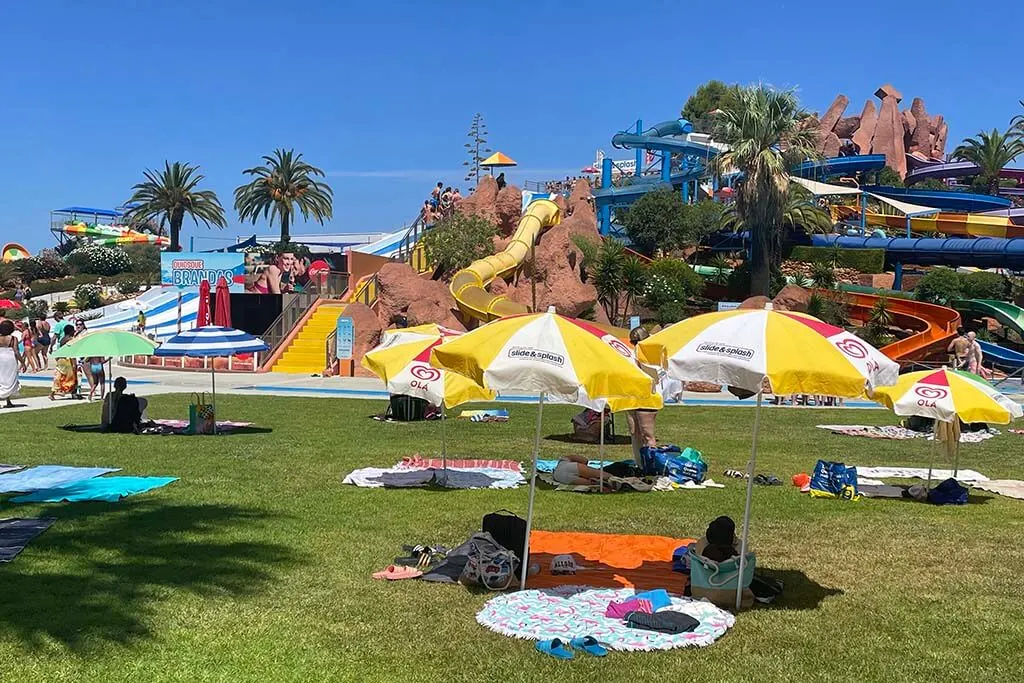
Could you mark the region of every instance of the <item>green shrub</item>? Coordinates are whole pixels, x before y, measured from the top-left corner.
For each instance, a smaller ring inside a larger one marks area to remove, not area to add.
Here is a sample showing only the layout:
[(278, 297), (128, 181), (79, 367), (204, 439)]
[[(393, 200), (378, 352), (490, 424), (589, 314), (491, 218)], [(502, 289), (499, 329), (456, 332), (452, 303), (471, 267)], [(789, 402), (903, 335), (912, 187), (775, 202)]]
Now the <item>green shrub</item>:
[(479, 216), (456, 213), (441, 220), (421, 238), (428, 261), (433, 264), (445, 275), (449, 275), (460, 269), (470, 265), (473, 261), (493, 254), (495, 249), (493, 239), (497, 233), (496, 225), (484, 218)]
[(915, 295), (918, 300), (944, 305), (952, 300), (963, 298), (962, 283), (959, 273), (951, 269), (939, 267), (933, 269), (922, 277), (915, 289)]
[(664, 258), (651, 262), (648, 267), (643, 299), (645, 307), (654, 311), (658, 311), (667, 304), (677, 304), (684, 307), (687, 298), (700, 294), (704, 285), (703, 279), (686, 263), (678, 259)]
[(69, 269), (63, 258), (54, 249), (44, 249), (38, 255), (22, 260), (20, 264), (22, 277), (27, 283), (40, 279), (49, 279), (63, 277), (69, 275)]
[(1005, 277), (997, 273), (980, 271), (971, 273), (960, 274), (962, 294), (964, 298), (973, 299), (984, 299), (1007, 300), (1010, 296), (1012, 287), (1010, 281)]
[(117, 291), (121, 294), (126, 296), (137, 293), (140, 288), (139, 283), (133, 278), (128, 277), (120, 280), (116, 285)]
[(160, 269), (160, 250), (156, 245), (148, 244), (129, 244), (121, 247), (129, 257), (132, 265), (132, 272), (148, 277), (155, 273), (159, 273)]
[(885, 249), (835, 249), (824, 247), (796, 246), (791, 252), (790, 259), (803, 262), (814, 263), (820, 262), (833, 265), (833, 258), (836, 262), (834, 265), (842, 267), (853, 268), (863, 273), (873, 274), (885, 272)]
[(876, 174), (876, 182), (878, 185), (894, 187), (903, 187), (904, 185), (903, 181), (898, 172), (889, 166), (886, 166)]
[(53, 304), (52, 309), (54, 313), (61, 313), (66, 314), (69, 310), (70, 307), (68, 301), (58, 301)]
[(30, 318), (37, 319), (43, 319), (47, 316), (48, 308), (48, 303), (43, 299), (31, 299), (24, 304)]
[(105, 276), (112, 276), (131, 271), (132, 267), (131, 259), (125, 251), (119, 248), (93, 245), (88, 245), (74, 250), (65, 259), (66, 263), (74, 274), (85, 274)]
[(100, 286), (93, 284), (81, 284), (75, 288), (74, 293), (75, 300), (79, 309), (86, 310), (96, 308), (102, 304), (101, 295), (102, 291)]

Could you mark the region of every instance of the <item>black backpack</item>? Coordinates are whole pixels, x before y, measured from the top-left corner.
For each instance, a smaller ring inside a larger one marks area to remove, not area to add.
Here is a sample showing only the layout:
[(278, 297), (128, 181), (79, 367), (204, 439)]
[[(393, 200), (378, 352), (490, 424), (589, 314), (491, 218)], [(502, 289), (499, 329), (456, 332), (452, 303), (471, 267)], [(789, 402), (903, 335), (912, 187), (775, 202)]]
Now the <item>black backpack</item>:
[(482, 531), (490, 534), (497, 543), (503, 547), (512, 551), (521, 564), (525, 561), (524, 554), (526, 543), (526, 521), (510, 511), (502, 509), (484, 516), (482, 522)]

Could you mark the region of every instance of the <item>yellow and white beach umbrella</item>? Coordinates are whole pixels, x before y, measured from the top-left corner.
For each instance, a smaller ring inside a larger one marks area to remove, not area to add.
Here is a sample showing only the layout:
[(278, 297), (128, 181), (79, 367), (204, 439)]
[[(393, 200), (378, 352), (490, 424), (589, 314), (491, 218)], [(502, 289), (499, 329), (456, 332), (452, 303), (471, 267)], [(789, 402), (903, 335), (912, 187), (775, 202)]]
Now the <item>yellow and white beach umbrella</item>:
[[(751, 454), (747, 469), (747, 486), (740, 560), (741, 576), (745, 568), (762, 399), (766, 381), (774, 394), (804, 394), (849, 397), (868, 396), (875, 388), (895, 384), (900, 366), (866, 342), (843, 329), (802, 313), (774, 310), (769, 303), (764, 309), (742, 309), (698, 315), (670, 326), (638, 344), (637, 354), (640, 361), (665, 367), (669, 376), (682, 381), (701, 381), (742, 388), (757, 393)], [(742, 587), (737, 586), (736, 608), (741, 605)]]
[(628, 346), (614, 336), (582, 321), (557, 315), (552, 307), (546, 312), (501, 318), (433, 349), (431, 362), (436, 367), (457, 372), (499, 395), (509, 392), (537, 393), (539, 397), (527, 522), (527, 547), (524, 552), (520, 587), (525, 587), (528, 561), (528, 541), (532, 520), (537, 473), (543, 405), (546, 400), (603, 407), (605, 401), (614, 410), (661, 405), (661, 397), (654, 393), (654, 381), (636, 363)]
[(894, 385), (877, 389), (871, 397), (902, 416), (922, 416), (945, 422), (960, 420), (967, 423), (981, 422), (985, 423), (1006, 424), (1022, 416), (1022, 407), (980, 377), (965, 372), (943, 368), (936, 370), (926, 370), (902, 375)]
[(362, 365), (383, 380), (390, 394), (401, 394), (420, 398), (435, 406), (453, 407), (466, 402), (493, 400), (495, 394), (484, 389), (466, 377), (430, 366), (430, 354), (434, 348), (461, 335), (461, 332), (437, 325), (425, 325), (416, 327), (385, 331), (379, 345), (364, 355)]
[(675, 324), (639, 343), (637, 349), (639, 359), (644, 362), (665, 367), (669, 375), (683, 381), (702, 381), (738, 387), (760, 393), (766, 378), (776, 395), (803, 394), (851, 397), (867, 396), (873, 388), (895, 384), (900, 366), (868, 343), (845, 330), (803, 313), (773, 310), (770, 306), (764, 309), (742, 309), (698, 315)]
[[(1023, 415), (1022, 406), (1000, 392), (981, 377), (967, 372), (943, 368), (909, 373), (901, 376), (894, 386), (880, 388), (873, 393), (872, 398), (902, 416), (919, 416), (935, 419), (934, 437), (937, 446), (940, 442), (953, 460), (954, 479), (958, 473), (960, 422), (1006, 424)], [(926, 486), (930, 488), (933, 459), (930, 464)]]

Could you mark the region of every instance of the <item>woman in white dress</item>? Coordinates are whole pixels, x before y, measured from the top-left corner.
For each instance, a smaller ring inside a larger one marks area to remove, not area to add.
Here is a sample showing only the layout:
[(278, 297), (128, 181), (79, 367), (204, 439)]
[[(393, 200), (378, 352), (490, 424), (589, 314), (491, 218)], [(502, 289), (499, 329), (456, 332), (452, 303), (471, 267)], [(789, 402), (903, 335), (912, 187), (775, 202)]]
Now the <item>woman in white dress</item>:
[(14, 407), (10, 399), (19, 395), (20, 387), (18, 376), (21, 361), (21, 354), (18, 348), (18, 343), (13, 334), (15, 328), (12, 321), (5, 319), (0, 321), (0, 399), (5, 402), (3, 407), (7, 408)]

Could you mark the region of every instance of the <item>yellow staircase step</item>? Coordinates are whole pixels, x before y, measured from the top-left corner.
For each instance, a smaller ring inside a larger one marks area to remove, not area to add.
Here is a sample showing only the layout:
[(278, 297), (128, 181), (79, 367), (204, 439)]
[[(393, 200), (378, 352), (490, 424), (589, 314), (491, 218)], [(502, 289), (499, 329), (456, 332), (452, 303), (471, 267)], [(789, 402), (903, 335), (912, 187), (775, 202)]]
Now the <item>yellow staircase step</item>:
[(335, 329), (338, 315), (345, 310), (345, 305), (333, 304), (321, 304), (310, 316), (272, 367), (272, 371), (277, 372), (299, 374), (318, 374), (324, 371), (326, 340)]

